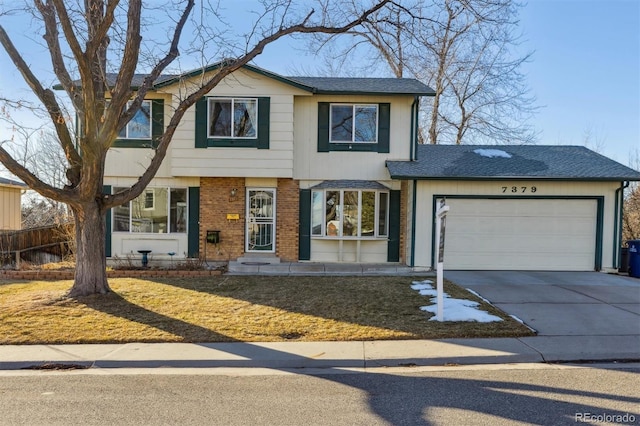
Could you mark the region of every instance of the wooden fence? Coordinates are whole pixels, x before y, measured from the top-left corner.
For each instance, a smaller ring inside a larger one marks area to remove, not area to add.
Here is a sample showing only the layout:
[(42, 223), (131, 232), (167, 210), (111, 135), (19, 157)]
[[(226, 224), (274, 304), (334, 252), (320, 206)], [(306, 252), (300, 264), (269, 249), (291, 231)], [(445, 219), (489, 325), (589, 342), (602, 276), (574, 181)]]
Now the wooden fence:
[(16, 268), (19, 268), (21, 259), (23, 260), (38, 264), (47, 263), (55, 259), (61, 259), (72, 252), (73, 228), (73, 224), (64, 224), (34, 228), (17, 231), (0, 232), (0, 265), (13, 263), (15, 258)]

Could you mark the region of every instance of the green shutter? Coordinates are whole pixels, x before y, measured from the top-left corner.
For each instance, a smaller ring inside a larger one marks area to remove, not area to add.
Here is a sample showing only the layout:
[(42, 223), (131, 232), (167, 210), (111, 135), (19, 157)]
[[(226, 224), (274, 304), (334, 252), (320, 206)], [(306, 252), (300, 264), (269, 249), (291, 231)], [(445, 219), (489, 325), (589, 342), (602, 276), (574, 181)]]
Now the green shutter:
[(270, 98), (266, 97), (258, 98), (258, 134), (257, 149), (269, 149), (270, 127)]
[(390, 153), (390, 103), (381, 103), (378, 107), (379, 114), (378, 121), (378, 153)]
[(326, 102), (318, 102), (318, 145), (317, 152), (329, 152), (329, 116), (330, 104)]
[[(111, 209), (107, 209), (105, 216), (105, 257), (111, 257), (112, 247), (112, 221), (111, 219), (112, 213)], [(103, 194), (111, 194), (112, 189), (111, 185), (103, 185)]]
[(388, 252), (387, 262), (399, 262), (400, 256), (400, 214), (401, 210), (400, 199), (400, 195), (401, 191), (395, 190), (390, 191), (389, 212), (389, 229)]
[(152, 99), (152, 137), (154, 149), (158, 144), (160, 139), (164, 132), (164, 100), (160, 99)]
[(200, 232), (199, 221), (199, 197), (200, 187), (188, 187), (188, 242), (187, 246), (188, 250), (188, 257), (195, 257), (199, 255), (199, 236)]
[(310, 240), (311, 218), (311, 189), (300, 190), (299, 199), (299, 251), (298, 260), (310, 260)]
[(208, 144), (207, 139), (207, 114), (208, 110), (207, 105), (207, 98), (203, 97), (198, 101), (196, 102), (195, 109), (195, 148), (207, 148)]

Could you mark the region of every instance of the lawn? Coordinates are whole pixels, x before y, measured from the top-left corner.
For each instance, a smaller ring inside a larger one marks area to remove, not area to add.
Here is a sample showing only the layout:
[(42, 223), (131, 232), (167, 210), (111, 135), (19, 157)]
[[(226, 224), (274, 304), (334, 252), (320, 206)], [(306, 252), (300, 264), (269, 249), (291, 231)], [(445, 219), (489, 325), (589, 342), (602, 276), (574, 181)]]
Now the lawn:
[(42, 281), (0, 282), (0, 344), (122, 343), (127, 342), (208, 342), (329, 341), (343, 341), (485, 337), (510, 337), (531, 335), (530, 330), (497, 309), (452, 283), (445, 281), (445, 291), (455, 298), (464, 298), (481, 302), (480, 308), (505, 320), (493, 323), (428, 321), (432, 314), (421, 311), (420, 307), (430, 304), (430, 299), (411, 289), (412, 277), (305, 277), (215, 276), (206, 278), (170, 279), (145, 279), (117, 278), (109, 280), (113, 292), (108, 295), (71, 299), (65, 297), (65, 292), (72, 286), (70, 281), (46, 282)]

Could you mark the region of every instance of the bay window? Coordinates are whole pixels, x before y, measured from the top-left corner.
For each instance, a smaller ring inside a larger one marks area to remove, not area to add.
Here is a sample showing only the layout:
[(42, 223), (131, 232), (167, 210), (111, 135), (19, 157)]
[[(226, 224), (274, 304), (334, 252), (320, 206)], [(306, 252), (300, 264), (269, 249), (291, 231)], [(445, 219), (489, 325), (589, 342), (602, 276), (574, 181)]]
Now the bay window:
[(389, 195), (388, 191), (357, 189), (326, 189), (322, 190), (312, 190), (311, 195), (311, 237), (383, 238), (388, 237), (388, 229)]

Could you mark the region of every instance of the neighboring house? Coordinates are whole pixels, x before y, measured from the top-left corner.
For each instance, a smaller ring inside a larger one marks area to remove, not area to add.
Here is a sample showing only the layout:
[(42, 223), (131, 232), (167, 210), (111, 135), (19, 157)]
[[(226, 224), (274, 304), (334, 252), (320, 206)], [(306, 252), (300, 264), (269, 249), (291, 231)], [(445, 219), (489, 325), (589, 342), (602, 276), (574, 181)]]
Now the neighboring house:
[[(110, 211), (107, 217), (107, 256), (137, 255), (138, 250), (152, 250), (154, 259), (170, 256), (200, 256), (212, 261), (282, 261), (398, 263), (427, 268), (433, 267), (433, 205), (444, 195), (452, 206), (447, 227), (447, 263), (460, 268), (496, 269), (519, 268), (525, 263), (514, 263), (515, 241), (531, 245), (518, 227), (529, 228), (537, 219), (518, 221), (516, 217), (531, 218), (531, 211), (550, 210), (555, 229), (566, 227), (565, 215), (594, 209), (593, 226), (578, 229), (580, 243), (569, 234), (566, 253), (583, 244), (589, 245), (589, 262), (571, 260), (573, 253), (561, 262), (558, 256), (533, 257), (527, 252), (527, 269), (565, 269), (588, 270), (611, 268), (617, 263), (622, 182), (640, 179), (640, 174), (585, 149), (564, 147), (561, 164), (553, 163), (553, 147), (500, 147), (509, 158), (493, 158), (472, 152), (490, 147), (446, 146), (420, 146), (417, 140), (417, 120), (421, 97), (434, 95), (432, 89), (413, 79), (284, 77), (253, 66), (246, 66), (225, 79), (185, 114), (163, 163), (152, 183), (136, 200)], [(160, 134), (173, 106), (204, 73), (216, 73), (216, 66), (178, 76), (163, 76), (109, 153), (105, 173), (105, 190), (114, 191), (135, 182), (149, 161), (154, 138)], [(511, 214), (511, 237), (496, 239), (507, 228), (487, 225), (494, 201), (482, 206), (471, 205), (472, 199), (500, 199), (521, 201)], [(478, 216), (474, 225), (455, 218), (464, 209)], [(548, 241), (542, 236), (543, 250), (557, 245), (558, 238)], [(491, 240), (496, 246), (471, 244), (478, 238)], [(481, 227), (485, 235), (479, 237), (468, 232)], [(474, 261), (462, 259), (475, 249)], [(526, 193), (507, 193), (514, 186)], [(505, 248), (509, 258), (503, 258), (499, 247)]]
[(21, 197), (23, 192), (27, 189), (27, 185), (23, 183), (0, 177), (0, 231), (19, 230), (22, 228), (21, 222)]

